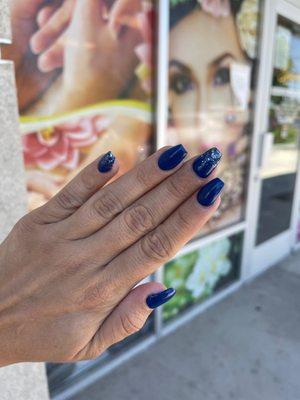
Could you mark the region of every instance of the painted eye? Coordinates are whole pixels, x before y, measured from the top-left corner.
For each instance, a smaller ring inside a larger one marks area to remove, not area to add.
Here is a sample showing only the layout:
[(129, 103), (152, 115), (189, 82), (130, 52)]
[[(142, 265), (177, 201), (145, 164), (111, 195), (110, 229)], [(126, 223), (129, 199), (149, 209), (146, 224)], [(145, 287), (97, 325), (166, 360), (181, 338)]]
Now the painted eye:
[(189, 75), (184, 74), (180, 73), (178, 73), (171, 76), (170, 81), (170, 89), (174, 91), (177, 95), (181, 95), (193, 89), (194, 85), (193, 81), (192, 80)]
[(228, 67), (220, 67), (222, 68), (218, 68), (214, 76), (213, 82), (214, 86), (222, 86), (230, 83), (230, 72)]

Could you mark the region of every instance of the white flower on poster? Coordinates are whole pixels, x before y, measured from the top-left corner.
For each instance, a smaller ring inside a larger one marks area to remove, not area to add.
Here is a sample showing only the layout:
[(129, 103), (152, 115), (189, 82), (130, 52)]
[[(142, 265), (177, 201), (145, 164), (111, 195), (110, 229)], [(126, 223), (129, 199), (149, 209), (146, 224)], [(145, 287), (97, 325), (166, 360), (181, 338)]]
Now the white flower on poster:
[(237, 26), (239, 33), (240, 42), (242, 47), (247, 54), (249, 58), (254, 59), (257, 55), (257, 29), (259, 9), (259, 0), (245, 0), (242, 4), (241, 8), (237, 16)]
[(191, 292), (193, 297), (196, 299), (200, 297), (207, 292), (211, 292), (214, 288), (221, 277), (227, 275), (230, 271), (232, 267), (232, 264), (229, 259), (230, 243), (229, 239), (225, 238), (212, 244), (211, 245), (199, 250), (199, 256), (191, 273), (188, 277), (185, 286)]

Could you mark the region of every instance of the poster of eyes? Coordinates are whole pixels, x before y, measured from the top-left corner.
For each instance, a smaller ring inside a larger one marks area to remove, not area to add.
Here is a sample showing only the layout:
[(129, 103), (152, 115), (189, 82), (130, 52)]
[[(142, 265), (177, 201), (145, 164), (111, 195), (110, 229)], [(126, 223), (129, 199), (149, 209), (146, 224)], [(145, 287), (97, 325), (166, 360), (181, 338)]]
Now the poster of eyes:
[[(168, 144), (183, 143), (192, 157), (216, 145), (223, 153), (223, 158), (219, 168), (219, 176), (226, 182), (220, 209), (201, 234), (206, 234), (242, 220), (248, 169), (252, 126), (253, 82), (255, 82), (255, 71), (257, 55), (257, 38), (259, 22), (259, 9), (261, 4), (260, 0), (170, 0), (169, 76), (169, 108), (167, 140)], [(221, 287), (238, 278), (242, 245), (242, 235), (237, 235), (211, 243), (203, 248), (178, 257), (165, 265), (164, 272), (164, 285), (176, 288), (177, 294), (163, 309), (163, 320), (169, 320), (191, 305), (204, 300)]]
[(216, 145), (222, 152), (223, 158), (218, 173), (225, 182), (225, 190), (222, 196), (222, 203), (218, 212), (206, 228), (206, 233), (237, 222), (242, 219), (249, 158), (249, 149), (251, 137), (252, 108), (253, 96), (252, 83), (254, 79), (257, 54), (257, 39), (259, 7), (261, 2), (257, 0), (170, 0), (169, 90), (169, 115), (168, 144), (182, 142), (193, 156)]

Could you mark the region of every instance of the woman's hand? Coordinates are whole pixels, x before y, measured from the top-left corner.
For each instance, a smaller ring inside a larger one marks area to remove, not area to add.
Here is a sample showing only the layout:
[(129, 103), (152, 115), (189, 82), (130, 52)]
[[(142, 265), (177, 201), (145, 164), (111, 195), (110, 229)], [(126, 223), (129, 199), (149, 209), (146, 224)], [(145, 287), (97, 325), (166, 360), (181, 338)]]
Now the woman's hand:
[(217, 178), (209, 182), (198, 176), (206, 176), (214, 170), (221, 156), (214, 150), (199, 158), (182, 163), (187, 153), (181, 145), (166, 149), (162, 149), (126, 174), (109, 184), (109, 180), (117, 173), (118, 165), (111, 153), (89, 165), (62, 190), (45, 205), (22, 218), (0, 247), (0, 364), (5, 365), (16, 362), (35, 361), (69, 362), (94, 358), (101, 354), (105, 349), (141, 328), (154, 307), (160, 305), (174, 294), (172, 290), (148, 297), (165, 289), (162, 284), (153, 282), (134, 287), (143, 279), (157, 270), (159, 266), (175, 255), (180, 248), (193, 237), (218, 208), (220, 201), (219, 194), (223, 185)]

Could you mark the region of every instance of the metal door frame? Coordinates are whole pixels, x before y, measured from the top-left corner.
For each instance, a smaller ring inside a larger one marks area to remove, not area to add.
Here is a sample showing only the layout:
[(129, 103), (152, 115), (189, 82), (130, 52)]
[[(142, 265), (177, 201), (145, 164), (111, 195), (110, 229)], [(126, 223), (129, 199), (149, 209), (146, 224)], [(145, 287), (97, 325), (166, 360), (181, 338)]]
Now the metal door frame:
[[(263, 267), (257, 268), (253, 263), (256, 246), (255, 244), (257, 223), (259, 215), (259, 209), (262, 185), (262, 180), (260, 177), (260, 171), (262, 136), (268, 129), (268, 119), (273, 73), (273, 61), (275, 46), (275, 38), (278, 16), (282, 16), (296, 23), (300, 24), (300, 9), (290, 3), (286, 0), (265, 0), (264, 5), (261, 37), (260, 44), (260, 55), (259, 59), (260, 63), (256, 94), (253, 139), (252, 143), (251, 162), (248, 191), (247, 208), (246, 216), (247, 226), (245, 241), (243, 268), (243, 275), (244, 279), (248, 279), (262, 272), (271, 265), (267, 261)], [(294, 247), (296, 242), (296, 234), (298, 215), (298, 206), (300, 203), (300, 180), (299, 178), (300, 166), (298, 161), (296, 184), (295, 188), (290, 230), (286, 232), (289, 237), (283, 237), (290, 245), (287, 253), (291, 251)], [(277, 245), (276, 241), (281, 234), (270, 240), (275, 247)]]

